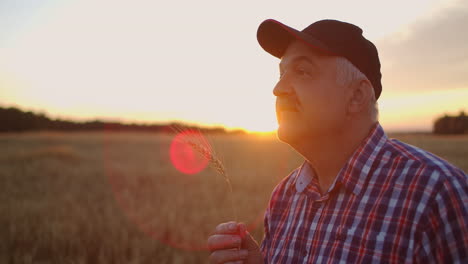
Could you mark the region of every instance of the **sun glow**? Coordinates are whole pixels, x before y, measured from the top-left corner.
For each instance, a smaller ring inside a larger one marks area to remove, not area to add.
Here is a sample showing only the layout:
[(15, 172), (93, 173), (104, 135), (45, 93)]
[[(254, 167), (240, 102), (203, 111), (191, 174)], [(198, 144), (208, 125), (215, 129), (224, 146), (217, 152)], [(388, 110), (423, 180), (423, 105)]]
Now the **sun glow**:
[[(239, 1), (227, 4), (209, 0), (201, 3), (187, 3), (183, 10), (175, 3), (151, 1), (65, 0), (60, 2), (46, 1), (34, 8), (25, 6), (0, 6), (0, 12), (10, 12), (15, 23), (0, 23), (0, 97), (4, 106), (18, 106), (24, 109), (44, 112), (52, 117), (86, 120), (100, 118), (115, 119), (127, 122), (168, 122), (178, 120), (210, 126), (220, 125), (230, 129), (241, 129), (257, 132), (273, 131), (277, 128), (272, 91), (276, 81), (278, 60), (265, 53), (258, 45), (255, 38), (256, 28), (263, 19), (272, 17), (298, 28), (306, 26), (312, 20), (331, 17), (357, 23), (365, 29), (366, 36), (375, 41), (381, 38), (403, 41), (411, 38), (418, 27), (411, 28), (407, 26), (421, 17), (434, 14), (451, 6), (445, 1), (433, 0), (422, 2), (394, 1), (388, 4), (372, 1), (354, 2), (347, 8), (336, 9), (336, 3), (313, 3), (304, 0), (303, 6), (313, 5), (318, 14), (312, 17), (300, 10), (285, 10), (282, 5), (263, 1)], [(381, 100), (381, 122), (389, 128), (417, 128), (429, 129), (434, 116), (443, 112), (455, 112), (466, 106), (465, 67), (452, 68), (440, 66), (439, 72), (448, 71), (461, 74), (451, 78), (458, 81), (458, 86), (446, 82), (449, 78), (440, 78), (435, 89), (445, 90), (433, 93), (428, 91), (420, 77), (406, 86), (418, 87), (418, 96), (414, 96), (399, 85), (405, 80), (398, 74), (388, 74), (397, 59), (402, 57), (386, 44), (393, 41), (383, 41), (381, 62), (384, 68), (384, 91)], [(367, 8), (383, 4), (382, 13), (369, 15)], [(400, 63), (401, 72), (414, 72), (414, 68), (424, 73), (423, 64), (408, 70)], [(232, 10), (243, 10), (245, 18), (240, 21)], [(406, 32), (404, 40), (392, 33)], [(390, 91), (398, 86), (403, 89), (392, 95)], [(408, 97), (417, 100), (415, 104), (410, 103)], [(448, 100), (435, 100), (442, 95)], [(399, 19), (393, 16), (398, 11)], [(411, 49), (408, 54), (417, 53)]]

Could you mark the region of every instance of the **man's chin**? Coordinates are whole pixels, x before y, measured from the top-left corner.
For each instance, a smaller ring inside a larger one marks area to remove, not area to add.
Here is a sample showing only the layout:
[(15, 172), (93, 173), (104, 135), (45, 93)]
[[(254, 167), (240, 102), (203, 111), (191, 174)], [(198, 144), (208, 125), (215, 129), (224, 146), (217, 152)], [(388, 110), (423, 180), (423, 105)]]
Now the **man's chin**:
[(296, 132), (295, 129), (294, 129), (285, 124), (280, 124), (277, 130), (277, 136), (280, 141), (290, 144), (298, 140), (297, 130)]

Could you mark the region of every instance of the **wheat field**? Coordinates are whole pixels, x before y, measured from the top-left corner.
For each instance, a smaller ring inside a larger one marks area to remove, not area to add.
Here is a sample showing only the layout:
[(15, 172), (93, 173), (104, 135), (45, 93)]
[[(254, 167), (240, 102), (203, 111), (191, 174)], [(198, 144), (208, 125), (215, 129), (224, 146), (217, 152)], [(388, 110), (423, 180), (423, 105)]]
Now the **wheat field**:
[[(232, 194), (224, 178), (208, 168), (195, 175), (187, 175), (176, 170), (170, 161), (169, 150), (174, 135), (168, 134), (93, 132), (69, 133), (35, 132), (31, 133), (0, 135), (0, 263), (206, 263), (208, 255), (205, 246), (206, 239), (217, 224), (225, 221), (236, 220), (246, 222), (250, 231), (260, 242), (263, 234), (263, 213), (272, 190), (279, 181), (302, 162), (301, 158), (286, 145), (277, 141), (275, 137), (244, 135), (219, 135), (207, 137), (230, 175)], [(428, 150), (448, 160), (468, 172), (468, 136), (396, 135), (401, 140)]]

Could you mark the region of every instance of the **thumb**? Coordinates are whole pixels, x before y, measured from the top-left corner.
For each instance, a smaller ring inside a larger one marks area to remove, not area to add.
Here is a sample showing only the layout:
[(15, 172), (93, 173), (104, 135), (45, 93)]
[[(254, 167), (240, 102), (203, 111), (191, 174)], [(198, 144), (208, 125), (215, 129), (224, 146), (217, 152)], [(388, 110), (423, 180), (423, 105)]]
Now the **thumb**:
[(240, 235), (242, 239), (242, 248), (249, 250), (247, 251), (252, 251), (260, 249), (259, 248), (259, 246), (257, 242), (247, 230), (247, 229), (244, 223), (240, 223), (239, 225), (238, 223), (238, 228)]

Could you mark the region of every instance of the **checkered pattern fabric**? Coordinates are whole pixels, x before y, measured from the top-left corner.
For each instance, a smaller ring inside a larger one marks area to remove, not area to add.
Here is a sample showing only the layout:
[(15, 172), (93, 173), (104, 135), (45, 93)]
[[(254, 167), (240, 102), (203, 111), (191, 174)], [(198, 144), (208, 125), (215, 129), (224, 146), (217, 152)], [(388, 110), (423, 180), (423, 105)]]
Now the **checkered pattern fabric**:
[(380, 124), (376, 124), (368, 136), (344, 166), (326, 193), (320, 194), (317, 177), (313, 175), (311, 180), (305, 188), (298, 189), (296, 182), (307, 164), (306, 162), (282, 181), (274, 190), (265, 214), (265, 235), (261, 248), (266, 263), (462, 263), (468, 263), (468, 177), (464, 172), (438, 157), (420, 149), (387, 137)]

